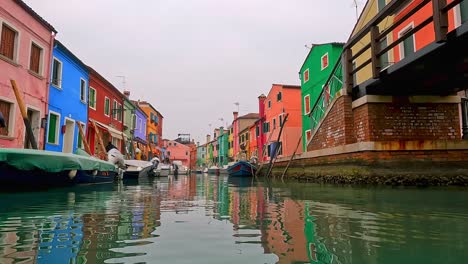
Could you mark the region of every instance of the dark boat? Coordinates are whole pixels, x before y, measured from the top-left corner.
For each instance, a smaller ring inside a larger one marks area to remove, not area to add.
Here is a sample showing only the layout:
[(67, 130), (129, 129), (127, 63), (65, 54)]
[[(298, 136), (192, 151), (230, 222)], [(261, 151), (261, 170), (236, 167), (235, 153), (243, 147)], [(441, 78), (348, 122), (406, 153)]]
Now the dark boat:
[(40, 150), (24, 149), (0, 149), (0, 186), (7, 188), (30, 188), (67, 186), (82, 183), (112, 182), (117, 172), (117, 168), (112, 163), (85, 156), (68, 153), (63, 153)]
[(250, 177), (255, 175), (257, 169), (256, 166), (246, 161), (239, 161), (227, 168), (227, 169), (229, 176), (236, 177)]

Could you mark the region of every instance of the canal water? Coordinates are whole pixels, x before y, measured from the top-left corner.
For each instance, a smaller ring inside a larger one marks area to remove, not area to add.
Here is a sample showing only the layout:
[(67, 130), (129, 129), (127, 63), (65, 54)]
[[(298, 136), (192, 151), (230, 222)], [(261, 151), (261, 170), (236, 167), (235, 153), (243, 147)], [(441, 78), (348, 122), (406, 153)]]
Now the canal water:
[(468, 189), (443, 189), (338, 187), (292, 182), (256, 182), (249, 179), (235, 180), (222, 176), (192, 175), (119, 183), (83, 186), (51, 190), (44, 192), (0, 193), (0, 263), (244, 263), (463, 263), (468, 262)]

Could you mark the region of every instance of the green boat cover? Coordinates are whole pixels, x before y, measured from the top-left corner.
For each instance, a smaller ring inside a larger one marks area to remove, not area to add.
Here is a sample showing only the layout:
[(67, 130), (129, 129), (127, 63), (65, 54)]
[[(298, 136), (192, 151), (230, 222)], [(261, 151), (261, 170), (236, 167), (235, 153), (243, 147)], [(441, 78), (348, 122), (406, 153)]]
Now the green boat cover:
[(49, 151), (28, 149), (20, 149), (0, 148), (0, 162), (3, 162), (20, 170), (29, 170), (40, 169), (49, 172), (59, 172), (67, 170), (85, 170), (112, 171), (112, 172), (116, 171), (116, 167), (112, 163), (88, 156), (79, 155), (68, 153), (53, 152)]

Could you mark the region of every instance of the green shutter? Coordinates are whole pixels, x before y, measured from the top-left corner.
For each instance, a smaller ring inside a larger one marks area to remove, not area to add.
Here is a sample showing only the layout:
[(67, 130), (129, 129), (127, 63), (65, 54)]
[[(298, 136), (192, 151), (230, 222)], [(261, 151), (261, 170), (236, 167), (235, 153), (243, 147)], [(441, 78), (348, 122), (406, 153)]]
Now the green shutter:
[(410, 36), (403, 41), (404, 57), (405, 58), (409, 56), (415, 52), (414, 49), (414, 41), (413, 36)]
[(468, 1), (466, 0), (464, 0), (464, 1), (460, 3), (461, 18), (461, 22), (464, 23), (468, 21)]
[(110, 101), (109, 99), (105, 99), (105, 115), (109, 115), (110, 109)]
[(89, 103), (92, 108), (96, 108), (95, 103), (95, 90), (93, 89), (89, 89)]
[(386, 0), (378, 0), (378, 10), (380, 11), (384, 8), (386, 4)]
[(48, 143), (56, 144), (56, 136), (57, 122), (58, 116), (54, 114), (50, 114), (49, 119), (48, 137)]
[[(388, 52), (386, 52), (380, 57), (381, 63), (381, 65), (382, 69), (388, 66), (389, 64)], [(385, 38), (381, 40), (380, 47), (381, 50), (387, 47), (387, 38)]]

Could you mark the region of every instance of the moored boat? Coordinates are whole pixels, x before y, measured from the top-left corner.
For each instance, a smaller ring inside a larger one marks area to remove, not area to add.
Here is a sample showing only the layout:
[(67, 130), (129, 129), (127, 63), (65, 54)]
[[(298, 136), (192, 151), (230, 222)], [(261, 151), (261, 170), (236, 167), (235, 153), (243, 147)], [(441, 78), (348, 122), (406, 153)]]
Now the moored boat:
[(239, 161), (228, 167), (228, 172), (229, 176), (238, 177), (250, 177), (255, 175), (257, 169), (256, 166), (246, 161)]
[(126, 168), (123, 179), (138, 179), (139, 177), (143, 177), (154, 176), (154, 163), (149, 161), (135, 160), (126, 160), (124, 161)]
[(118, 172), (117, 168), (110, 162), (100, 160), (92, 157), (68, 153), (53, 152), (41, 150), (8, 148), (10, 149), (0, 149), (0, 185), (13, 188), (22, 187), (54, 187), (71, 185), (79, 183), (88, 183), (113, 181)]
[(212, 166), (209, 168), (207, 173), (210, 174), (214, 174), (219, 175), (220, 173), (220, 169), (216, 166), (212, 165), (214, 166)]

